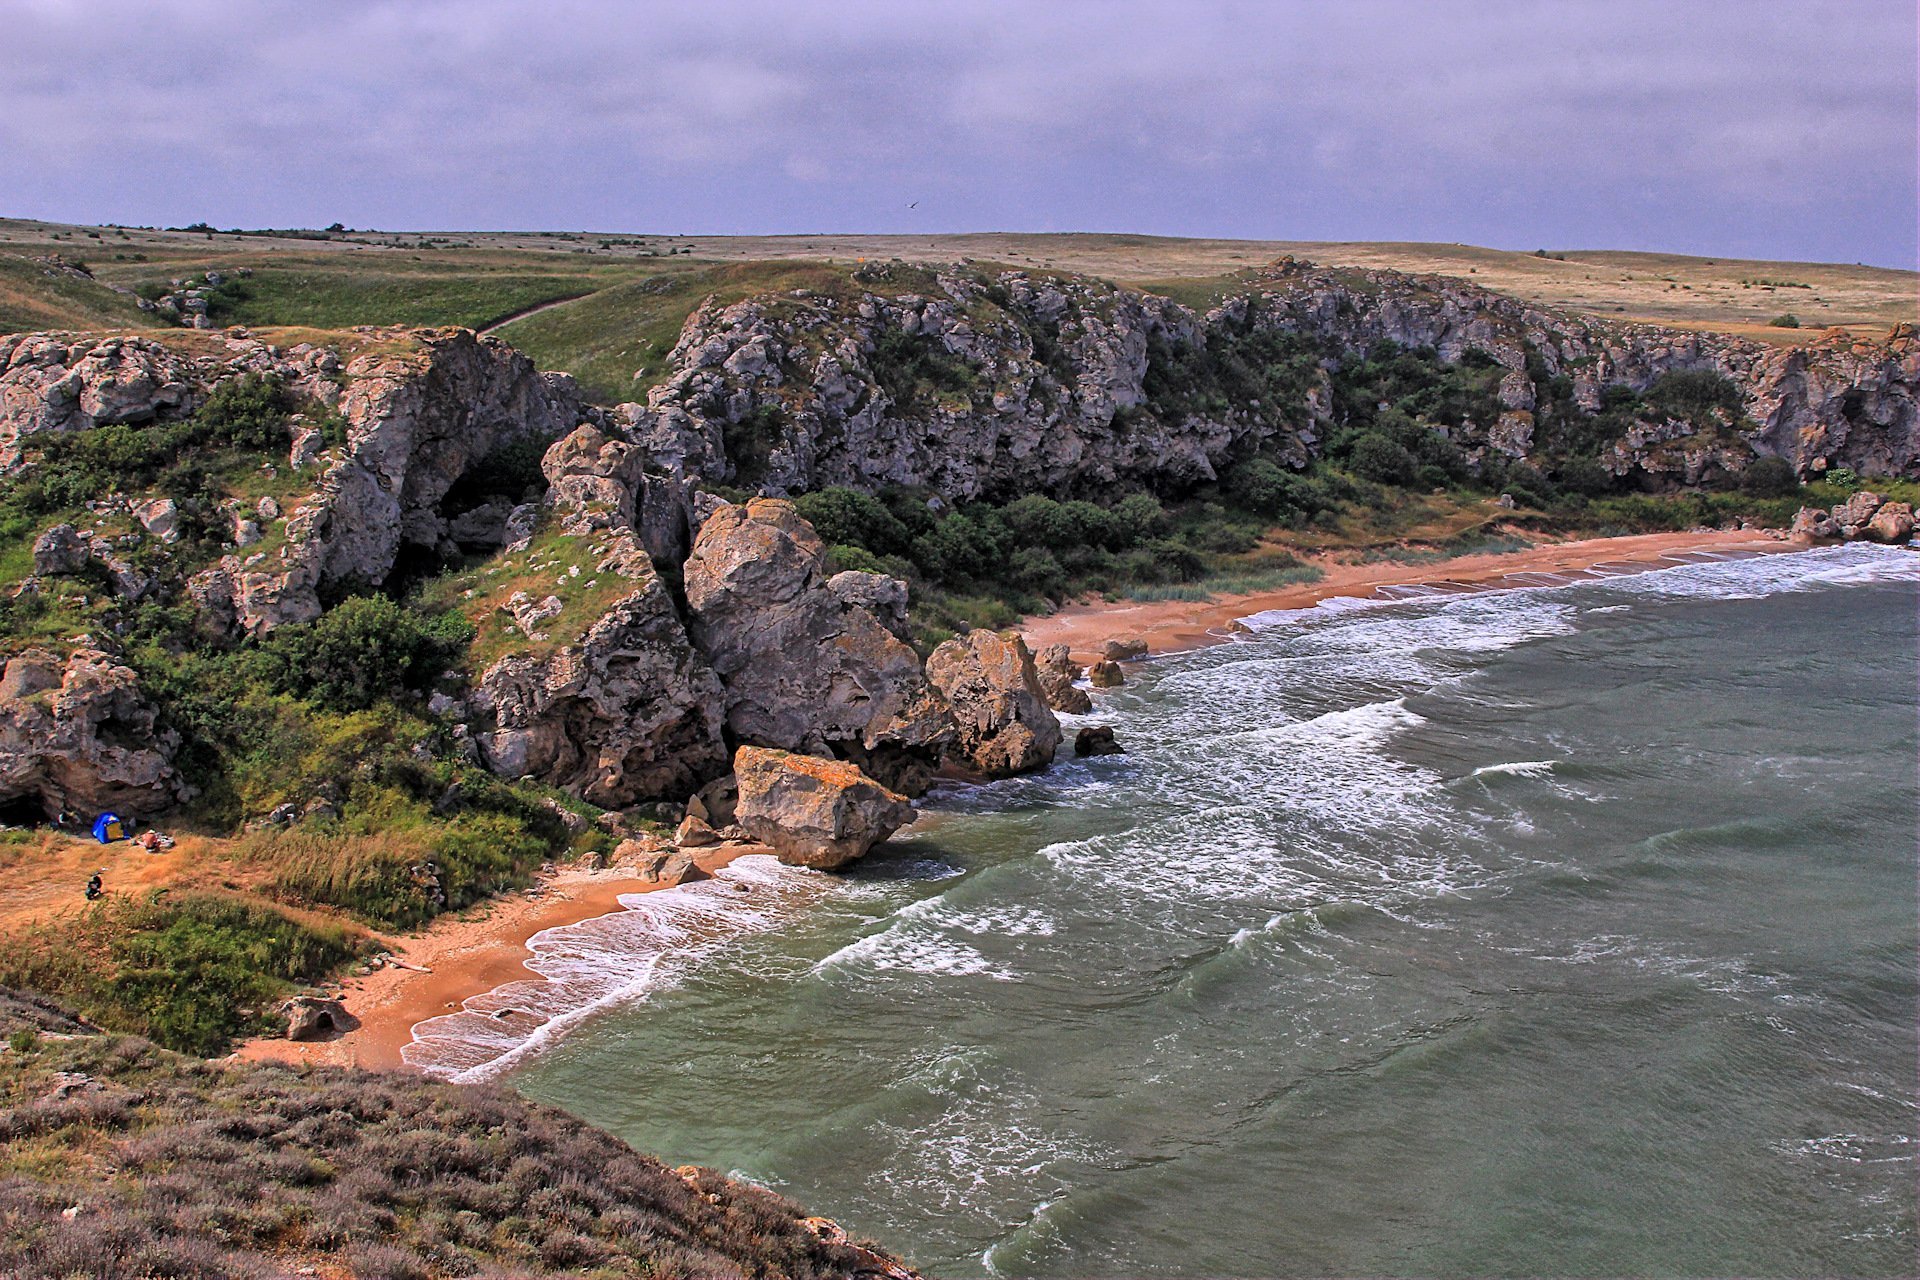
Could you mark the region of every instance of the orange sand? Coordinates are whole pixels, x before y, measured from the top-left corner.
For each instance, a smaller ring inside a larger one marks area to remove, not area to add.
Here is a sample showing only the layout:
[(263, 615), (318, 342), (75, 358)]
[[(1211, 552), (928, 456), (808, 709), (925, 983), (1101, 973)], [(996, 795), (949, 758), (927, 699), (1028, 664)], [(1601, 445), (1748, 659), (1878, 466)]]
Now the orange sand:
[(1613, 570), (1670, 568), (1674, 562), (1659, 557), (1687, 551), (1742, 551), (1775, 552), (1799, 549), (1795, 544), (1749, 531), (1707, 531), (1691, 533), (1666, 533), (1560, 542), (1513, 552), (1463, 556), (1423, 566), (1393, 563), (1351, 564), (1324, 559), (1312, 561), (1326, 573), (1320, 581), (1255, 594), (1222, 596), (1209, 601), (1121, 602), (1070, 606), (1053, 614), (1027, 618), (1019, 627), (1033, 650), (1064, 641), (1078, 662), (1092, 662), (1108, 639), (1133, 638), (1144, 640), (1155, 654), (1191, 649), (1227, 640), (1234, 620), (1269, 610), (1306, 608), (1331, 597), (1371, 597), (1380, 587), (1440, 583), (1467, 589), (1489, 590), (1518, 584), (1505, 582), (1506, 576), (1521, 573), (1569, 573), (1605, 563)]
[[(481, 905), (458, 917), (442, 917), (420, 933), (393, 943), (391, 954), (425, 970), (388, 967), (346, 981), (340, 999), (362, 1025), (336, 1039), (303, 1044), (276, 1038), (248, 1041), (234, 1055), (244, 1059), (346, 1065), (377, 1069), (404, 1069), (402, 1050), (411, 1042), (414, 1025), (459, 1008), (464, 1001), (508, 983), (538, 977), (526, 967), (529, 939), (546, 929), (568, 925), (623, 910), (618, 898), (667, 886), (634, 878), (630, 869), (588, 870), (567, 867), (542, 880), (534, 896), (515, 894)], [(695, 861), (710, 872), (744, 853), (765, 851), (758, 846), (737, 844), (698, 850)]]

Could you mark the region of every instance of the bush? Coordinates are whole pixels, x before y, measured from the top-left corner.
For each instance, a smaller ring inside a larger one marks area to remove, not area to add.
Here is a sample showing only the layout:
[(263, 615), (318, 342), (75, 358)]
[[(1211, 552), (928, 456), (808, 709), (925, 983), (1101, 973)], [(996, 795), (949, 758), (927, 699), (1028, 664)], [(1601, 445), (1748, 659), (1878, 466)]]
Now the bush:
[(366, 710), (381, 701), (421, 693), (464, 652), (473, 637), (472, 626), (457, 613), (424, 616), (381, 595), (349, 598), (309, 625), (279, 628), (259, 649), (259, 664), (277, 688), (337, 710)]
[(1791, 464), (1779, 457), (1763, 457), (1750, 464), (1741, 475), (1740, 483), (1743, 491), (1756, 497), (1769, 498), (1787, 497), (1800, 492), (1799, 478)]
[(208, 440), (243, 448), (258, 449), (284, 447), (291, 441), (288, 426), (291, 403), (282, 383), (273, 375), (250, 373), (218, 383), (196, 417)]
[(800, 495), (794, 505), (826, 543), (862, 548), (877, 556), (905, 554), (911, 549), (912, 535), (884, 502), (870, 494), (843, 487), (832, 487)]
[(1737, 421), (1743, 413), (1744, 401), (1738, 386), (1724, 376), (1709, 370), (1682, 370), (1664, 373), (1647, 390), (1644, 397), (1648, 405), (1657, 411), (1697, 424), (1704, 424), (1722, 415), (1729, 422)]
[(1353, 445), (1348, 459), (1355, 474), (1378, 483), (1405, 486), (1412, 484), (1416, 478), (1418, 463), (1408, 450), (1382, 435), (1370, 432), (1360, 436)]
[(1785, 313), (1768, 321), (1769, 326), (1792, 329), (1801, 328), (1801, 322), (1794, 313)]

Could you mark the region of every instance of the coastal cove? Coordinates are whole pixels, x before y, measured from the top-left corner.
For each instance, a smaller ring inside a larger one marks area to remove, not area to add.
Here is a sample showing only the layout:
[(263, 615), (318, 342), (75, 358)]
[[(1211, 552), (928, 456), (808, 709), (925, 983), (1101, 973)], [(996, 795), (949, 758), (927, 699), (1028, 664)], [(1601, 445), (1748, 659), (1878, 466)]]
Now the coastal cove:
[[(342, 1037), (305, 1043), (272, 1037), (250, 1041), (238, 1051), (244, 1059), (384, 1068), (407, 1067), (417, 1025), (469, 1008), (486, 1017), (517, 1006), (514, 995), (543, 974), (533, 960), (541, 934), (625, 911), (624, 898), (663, 889), (618, 866), (599, 871), (570, 867), (546, 877), (531, 893), (488, 903), (459, 918), (440, 919), (429, 930), (393, 941), (400, 964), (346, 980), (339, 997), (360, 1025)], [(1734, 556), (1788, 552), (1793, 546), (1745, 532), (1702, 531), (1555, 542), (1517, 552), (1464, 556), (1427, 568), (1396, 564), (1331, 564), (1314, 583), (1205, 602), (1079, 605), (1023, 621), (1020, 629), (1033, 650), (1062, 641), (1090, 661), (1108, 638), (1138, 637), (1161, 655), (1234, 640), (1237, 620), (1267, 612), (1392, 598), (1431, 590), (1436, 577), (1455, 588), (1489, 592), (1539, 584), (1538, 574), (1585, 574), (1604, 564), (1611, 575), (1651, 571), (1687, 561), (1665, 557)], [(699, 858), (710, 873), (755, 846), (733, 844)], [(615, 1002), (619, 996), (600, 991), (593, 1000)], [(524, 1036), (530, 1016), (512, 1019)], [(921, 828), (938, 819), (936, 813), (923, 817)]]
[[(728, 872), (751, 886), (711, 917), (667, 901), (547, 934), (538, 968), (590, 999), (619, 967), (619, 996), (532, 1056), (429, 1027), (422, 1039), (465, 1079), (506, 1071), (508, 1082), (670, 1158), (713, 1162), (890, 1240), (939, 1274), (1231, 1273), (1476, 1272), (1527, 1265), (1557, 1273), (1903, 1274), (1913, 1253), (1914, 849), (1915, 557), (1858, 546), (1678, 565), (1618, 579), (1332, 609), (1277, 606), (1231, 642), (1146, 665), (1090, 719), (1114, 723), (1131, 754), (975, 788), (936, 788), (928, 817), (844, 876), (827, 877), (748, 858)], [(1285, 1211), (1249, 1218), (1215, 1192), (1224, 1177), (1258, 1187)]]

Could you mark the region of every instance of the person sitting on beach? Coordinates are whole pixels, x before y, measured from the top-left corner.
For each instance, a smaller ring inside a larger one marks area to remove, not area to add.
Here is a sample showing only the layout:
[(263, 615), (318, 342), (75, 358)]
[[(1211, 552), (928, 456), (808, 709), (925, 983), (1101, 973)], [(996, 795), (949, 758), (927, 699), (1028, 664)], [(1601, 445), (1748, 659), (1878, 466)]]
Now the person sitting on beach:
[(94, 901), (103, 895), (103, 876), (97, 872), (88, 881), (85, 891), (85, 896), (88, 901)]

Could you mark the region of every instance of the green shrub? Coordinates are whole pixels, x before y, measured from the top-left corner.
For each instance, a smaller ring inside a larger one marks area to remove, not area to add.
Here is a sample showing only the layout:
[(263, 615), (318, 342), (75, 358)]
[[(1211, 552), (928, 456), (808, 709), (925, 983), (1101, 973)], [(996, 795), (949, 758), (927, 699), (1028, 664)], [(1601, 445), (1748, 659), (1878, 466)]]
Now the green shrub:
[(278, 688), (337, 710), (365, 710), (384, 700), (402, 698), (424, 692), (431, 682), (462, 656), (473, 637), (472, 625), (456, 613), (426, 616), (380, 595), (349, 598), (309, 625), (282, 627), (259, 646), (259, 667)]
[(292, 405), (284, 386), (275, 375), (249, 373), (218, 383), (197, 415), (197, 420), (206, 440), (252, 450), (285, 447), (290, 439), (288, 424)]
[(1376, 433), (1362, 434), (1353, 444), (1348, 460), (1355, 474), (1378, 483), (1404, 486), (1412, 483), (1416, 476), (1418, 463), (1410, 452), (1387, 437)]
[(1768, 321), (1768, 326), (1792, 329), (1801, 328), (1801, 322), (1795, 314), (1789, 312), (1776, 317)]
[(787, 413), (777, 404), (761, 404), (736, 421), (730, 421), (723, 425), (723, 447), (727, 460), (733, 469), (733, 478), (742, 485), (756, 486), (764, 480), (774, 451), (784, 436)]
[(1781, 457), (1763, 457), (1750, 464), (1741, 475), (1740, 486), (1743, 491), (1756, 497), (1769, 498), (1785, 497), (1798, 493), (1801, 487), (1798, 476), (1791, 464)]
[(870, 494), (843, 487), (831, 487), (799, 495), (794, 504), (826, 543), (862, 548), (876, 556), (904, 554), (911, 550), (912, 534), (882, 500)]
[(1722, 415), (1730, 422), (1738, 420), (1744, 410), (1744, 400), (1737, 385), (1722, 375), (1709, 370), (1678, 370), (1662, 374), (1645, 392), (1644, 399), (1654, 410), (1697, 424), (1705, 424)]

